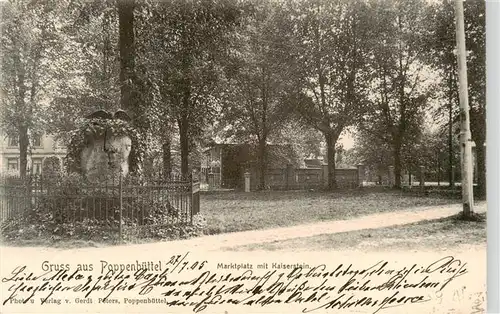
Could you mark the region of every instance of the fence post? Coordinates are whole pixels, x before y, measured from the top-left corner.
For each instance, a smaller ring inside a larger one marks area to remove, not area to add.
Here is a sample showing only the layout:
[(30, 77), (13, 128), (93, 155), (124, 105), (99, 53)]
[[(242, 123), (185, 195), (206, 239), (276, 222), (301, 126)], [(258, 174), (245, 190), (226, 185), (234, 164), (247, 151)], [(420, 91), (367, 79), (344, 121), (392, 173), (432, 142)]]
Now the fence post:
[(123, 194), (122, 177), (122, 173), (120, 170), (119, 179), (119, 243), (122, 243), (122, 231), (123, 233), (122, 226), (122, 218), (123, 200)]
[(389, 185), (391, 188), (395, 185), (395, 181), (394, 166), (390, 166), (388, 167), (389, 169)]
[(200, 184), (199, 180), (195, 180), (195, 179), (192, 174), (191, 177), (191, 203), (190, 220), (191, 224), (193, 220), (193, 215), (195, 215), (199, 213), (200, 209)]
[(212, 171), (212, 169), (210, 169), (210, 171), (207, 176), (208, 176), (208, 188), (211, 189), (215, 187), (215, 183), (214, 174)]
[(25, 189), (25, 196), (23, 199), (23, 206), (22, 210), (23, 210), (22, 214), (26, 213), (28, 211), (31, 204), (32, 190), (32, 184), (31, 179), (33, 178), (33, 174), (30, 173), (29, 168), (23, 180), (23, 181)]
[(250, 192), (250, 176), (251, 176), (250, 172), (246, 171), (244, 174), (245, 178), (245, 192)]
[(363, 187), (363, 185), (365, 173), (364, 165), (363, 164), (359, 164), (357, 165), (358, 173), (358, 187)]

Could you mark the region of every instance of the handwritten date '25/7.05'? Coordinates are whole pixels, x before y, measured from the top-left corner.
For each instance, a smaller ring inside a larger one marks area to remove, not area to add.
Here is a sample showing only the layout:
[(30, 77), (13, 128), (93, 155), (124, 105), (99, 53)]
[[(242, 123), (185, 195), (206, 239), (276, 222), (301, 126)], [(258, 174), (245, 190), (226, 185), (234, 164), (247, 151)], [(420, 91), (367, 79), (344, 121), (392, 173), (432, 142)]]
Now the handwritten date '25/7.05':
[(84, 298), (97, 297), (104, 302), (111, 297), (120, 297), (121, 293), (126, 293), (128, 302), (134, 304), (148, 303), (151, 298), (170, 307), (190, 307), (195, 312), (201, 312), (211, 305), (230, 304), (262, 307), (273, 304), (303, 304), (302, 313), (313, 312), (320, 309), (335, 311), (344, 309), (365, 308), (375, 313), (387, 307), (430, 301), (430, 294), (442, 293), (453, 280), (467, 273), (466, 263), (451, 256), (445, 257), (425, 265), (414, 264), (402, 266), (382, 260), (368, 267), (360, 268), (353, 264), (317, 265), (307, 269), (300, 267), (286, 270), (280, 269), (268, 270), (250, 269), (233, 272), (226, 270), (213, 270), (209, 267), (218, 264), (205, 261), (190, 261), (187, 254), (177, 255), (160, 265), (154, 263), (116, 264), (101, 260), (90, 270), (86, 271), (79, 267), (56, 267), (42, 266), (42, 271), (31, 270), (24, 266), (19, 266), (12, 270), (9, 275), (2, 278), (3, 289), (7, 291), (3, 306), (21, 301), (25, 303), (40, 298), (42, 305), (57, 296)]

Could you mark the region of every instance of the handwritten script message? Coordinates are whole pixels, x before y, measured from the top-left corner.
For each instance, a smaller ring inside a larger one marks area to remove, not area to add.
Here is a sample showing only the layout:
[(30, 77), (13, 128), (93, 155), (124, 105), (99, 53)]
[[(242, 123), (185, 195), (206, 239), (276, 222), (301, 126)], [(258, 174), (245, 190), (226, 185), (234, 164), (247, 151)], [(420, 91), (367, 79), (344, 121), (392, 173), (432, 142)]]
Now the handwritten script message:
[(247, 263), (218, 262), (192, 259), (188, 253), (173, 256), (167, 260), (147, 261), (136, 260), (132, 263), (115, 263), (109, 260), (101, 260), (88, 264), (55, 264), (45, 260), (37, 270), (21, 264), (2, 277), (4, 307), (26, 304), (128, 304), (132, 305), (151, 304), (161, 304), (167, 307), (188, 308), (195, 312), (202, 312), (215, 305), (231, 305), (259, 307), (280, 304), (295, 304), (304, 313), (328, 310), (332, 312), (357, 309), (366, 312), (376, 313), (395, 306), (407, 306), (439, 298), (459, 278), (468, 273), (467, 263), (450, 255), (422, 265), (417, 263), (401, 265), (381, 259), (366, 267), (358, 267), (354, 264), (331, 262), (314, 265), (304, 263), (288, 264), (279, 262)]

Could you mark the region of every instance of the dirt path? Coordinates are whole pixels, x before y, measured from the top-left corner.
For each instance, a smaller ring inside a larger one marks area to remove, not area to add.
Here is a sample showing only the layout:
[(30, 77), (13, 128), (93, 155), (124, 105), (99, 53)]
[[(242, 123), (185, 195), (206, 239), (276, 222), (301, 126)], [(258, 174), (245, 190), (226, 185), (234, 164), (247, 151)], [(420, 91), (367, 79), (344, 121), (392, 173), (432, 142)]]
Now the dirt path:
[[(424, 208), (420, 207), (412, 210), (401, 212), (394, 212), (374, 214), (348, 220), (327, 221), (323, 222), (310, 224), (261, 230), (229, 233), (195, 238), (186, 240), (175, 241), (162, 243), (165, 248), (181, 246), (185, 248), (196, 249), (200, 249), (206, 251), (218, 251), (230, 247), (241, 246), (253, 244), (287, 240), (303, 237), (308, 237), (320, 235), (370, 229), (381, 228), (418, 222), (424, 220), (429, 220), (443, 218), (457, 213), (461, 211), (461, 204), (448, 205), (428, 207)], [(486, 203), (483, 202), (476, 205), (475, 211), (479, 213), (486, 211)], [(157, 243), (138, 245), (145, 249), (157, 247)], [(128, 245), (128, 247), (132, 247), (136, 245)]]

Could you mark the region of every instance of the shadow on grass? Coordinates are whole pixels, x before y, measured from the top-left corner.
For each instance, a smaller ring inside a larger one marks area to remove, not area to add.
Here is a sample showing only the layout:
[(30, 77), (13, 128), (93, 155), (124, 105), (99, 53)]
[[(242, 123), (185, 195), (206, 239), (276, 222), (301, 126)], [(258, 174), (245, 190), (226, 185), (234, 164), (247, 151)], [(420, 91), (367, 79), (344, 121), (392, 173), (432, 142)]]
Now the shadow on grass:
[(458, 214), (451, 217), (454, 219), (460, 221), (480, 222), (485, 222), (486, 220), (486, 213), (472, 213), (471, 215), (467, 216), (462, 212)]
[[(459, 213), (449, 216), (441, 218), (429, 220), (423, 220), (419, 222), (410, 224), (404, 226), (421, 225), (426, 225), (434, 223), (449, 224), (453, 224), (460, 225), (458, 224), (467, 225), (471, 223), (479, 223), (476, 225), (481, 225), (486, 222), (486, 212), (480, 213), (474, 213), (469, 217), (464, 216), (463, 212), (459, 212)], [(394, 227), (397, 228), (399, 227)]]
[(348, 232), (335, 233), (273, 242), (256, 244), (227, 248), (230, 251), (250, 251), (259, 250), (276, 251), (283, 250), (306, 251), (339, 250), (391, 250), (429, 250), (454, 249), (460, 245), (477, 245), (486, 244), (486, 213), (475, 213), (472, 220), (464, 220), (461, 212), (444, 218), (420, 221), (415, 223), (376, 229), (366, 229)]

